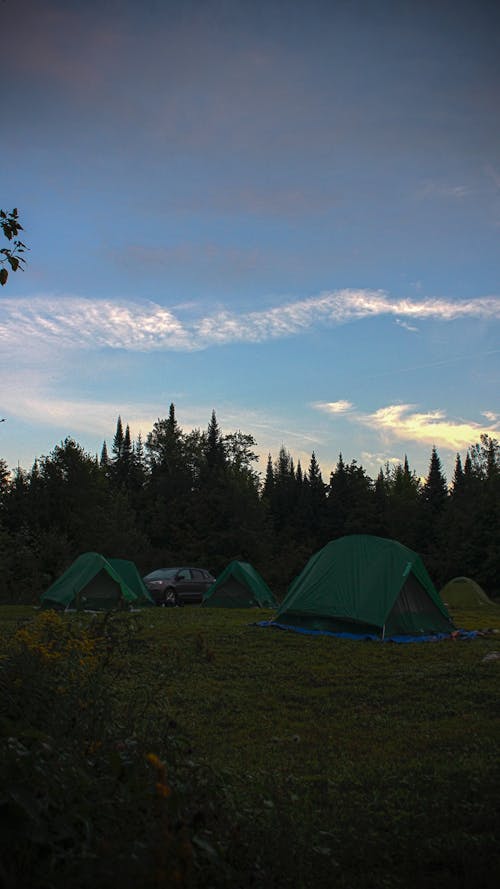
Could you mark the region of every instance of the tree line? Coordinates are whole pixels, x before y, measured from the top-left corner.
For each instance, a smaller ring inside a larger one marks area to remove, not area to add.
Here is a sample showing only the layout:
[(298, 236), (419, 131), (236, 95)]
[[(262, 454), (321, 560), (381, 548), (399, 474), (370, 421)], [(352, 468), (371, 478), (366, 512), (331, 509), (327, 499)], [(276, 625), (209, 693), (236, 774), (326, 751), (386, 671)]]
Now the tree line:
[(0, 602), (33, 602), (81, 552), (90, 551), (133, 560), (143, 574), (157, 567), (193, 563), (219, 573), (232, 558), (252, 562), (279, 598), (284, 595), (291, 580), (300, 572), (310, 556), (329, 541), (347, 534), (364, 533), (396, 539), (421, 554), (438, 590), (452, 576), (467, 575), (477, 580), (491, 596), (500, 594), (500, 444), (486, 434), (468, 449), (464, 464), (457, 453), (453, 479), (448, 486), (436, 447), (432, 447), (427, 477), (421, 481), (406, 460), (396, 466), (384, 465), (373, 480), (356, 460), (346, 461), (341, 453), (326, 482), (313, 451), (307, 469), (282, 445), (275, 459), (270, 453), (262, 479), (258, 470), (255, 438), (239, 430), (223, 435), (214, 410), (206, 430), (182, 431), (172, 403), (167, 417), (158, 419), (144, 440), (133, 438), (119, 416), (110, 448), (104, 441), (100, 455), (90, 455), (70, 436), (35, 461), (30, 471), (18, 468), (12, 476), (0, 457)]

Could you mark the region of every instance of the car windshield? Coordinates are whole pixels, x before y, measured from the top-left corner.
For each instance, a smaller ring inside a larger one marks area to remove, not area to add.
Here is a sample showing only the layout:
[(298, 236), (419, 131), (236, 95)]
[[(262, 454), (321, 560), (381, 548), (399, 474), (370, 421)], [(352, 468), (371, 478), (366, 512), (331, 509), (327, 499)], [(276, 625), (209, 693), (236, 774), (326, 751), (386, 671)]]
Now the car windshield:
[(170, 569), (159, 569), (152, 572), (145, 577), (144, 580), (158, 580), (167, 579), (175, 576), (179, 568), (172, 568)]

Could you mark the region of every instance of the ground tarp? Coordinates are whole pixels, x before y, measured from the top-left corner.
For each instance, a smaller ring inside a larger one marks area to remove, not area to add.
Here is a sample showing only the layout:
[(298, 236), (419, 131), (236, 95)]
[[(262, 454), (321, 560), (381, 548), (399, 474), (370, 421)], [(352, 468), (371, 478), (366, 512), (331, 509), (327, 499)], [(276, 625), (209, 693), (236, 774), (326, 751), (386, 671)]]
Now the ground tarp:
[(248, 607), (256, 607), (277, 608), (277, 602), (271, 591), (257, 570), (249, 563), (232, 560), (204, 595), (203, 606), (243, 608)]
[(81, 554), (41, 597), (42, 606), (68, 609), (101, 610), (134, 606), (135, 607), (154, 604), (141, 579), (134, 563), (121, 559), (107, 559), (95, 552)]
[(448, 641), (467, 640), (473, 639), (481, 635), (480, 631), (460, 629), (447, 633), (438, 633), (418, 636), (409, 634), (405, 635), (397, 635), (382, 637), (374, 634), (341, 632), (314, 630), (279, 623), (275, 621), (261, 621), (254, 625), (261, 627), (268, 627), (297, 633), (310, 636), (324, 636), (357, 641), (393, 642), (398, 644)]
[(313, 556), (291, 586), (277, 613), (277, 623), (309, 630), (363, 634), (376, 637), (403, 636), (426, 636), (453, 632), (455, 628), (448, 612), (433, 584), (419, 555), (396, 541), (369, 535), (350, 535), (331, 542)]

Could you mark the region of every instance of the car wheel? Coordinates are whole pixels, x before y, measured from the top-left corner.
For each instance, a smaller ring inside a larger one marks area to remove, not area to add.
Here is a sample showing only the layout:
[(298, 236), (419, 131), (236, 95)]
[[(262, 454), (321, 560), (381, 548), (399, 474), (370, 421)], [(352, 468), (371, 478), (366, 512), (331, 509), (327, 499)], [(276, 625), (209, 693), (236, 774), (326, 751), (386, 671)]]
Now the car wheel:
[(167, 606), (173, 606), (178, 605), (178, 601), (176, 593), (173, 588), (165, 589), (165, 593), (164, 604)]

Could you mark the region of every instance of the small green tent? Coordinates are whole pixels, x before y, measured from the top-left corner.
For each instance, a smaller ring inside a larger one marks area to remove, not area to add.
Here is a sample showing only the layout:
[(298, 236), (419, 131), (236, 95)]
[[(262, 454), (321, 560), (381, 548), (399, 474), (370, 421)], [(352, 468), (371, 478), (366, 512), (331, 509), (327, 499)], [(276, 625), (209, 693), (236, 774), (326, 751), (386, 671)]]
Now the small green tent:
[(120, 559), (106, 559), (95, 551), (81, 554), (41, 597), (42, 606), (69, 609), (101, 610), (154, 604), (138, 573), (135, 563)]
[(252, 607), (260, 607), (275, 608), (277, 603), (271, 591), (261, 576), (251, 564), (234, 560), (230, 562), (215, 582), (206, 592), (202, 604), (208, 606), (243, 608)]
[(351, 535), (330, 542), (311, 558), (301, 573), (293, 582), (277, 613), (276, 621), (304, 628), (337, 632), (364, 633), (386, 637), (400, 635), (423, 635), (454, 631), (453, 623), (419, 556), (396, 541), (369, 535)]
[(479, 584), (471, 578), (461, 576), (452, 579), (446, 584), (440, 592), (440, 597), (447, 606), (452, 607), (460, 607), (483, 606), (485, 605), (494, 606), (495, 603), (491, 601)]

